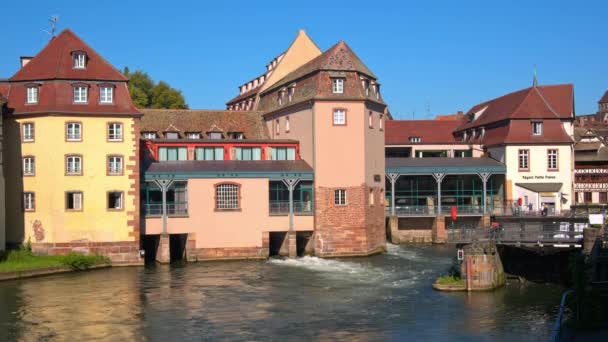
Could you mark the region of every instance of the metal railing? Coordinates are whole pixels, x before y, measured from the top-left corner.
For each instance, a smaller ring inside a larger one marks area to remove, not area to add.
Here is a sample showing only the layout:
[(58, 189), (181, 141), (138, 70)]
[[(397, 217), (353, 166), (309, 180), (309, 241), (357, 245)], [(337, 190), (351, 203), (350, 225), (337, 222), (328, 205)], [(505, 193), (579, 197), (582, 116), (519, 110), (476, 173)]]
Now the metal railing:
[(495, 227), (472, 227), (447, 228), (448, 242), (453, 243), (470, 243), (478, 241), (494, 241), (500, 244), (534, 244), (536, 245), (545, 243), (550, 244), (577, 244), (582, 242), (583, 236), (583, 230), (587, 225), (583, 223), (561, 222), (551, 223), (529, 222), (503, 224)]
[(561, 339), (561, 333), (563, 318), (566, 306), (566, 302), (567, 298), (569, 295), (574, 293), (574, 290), (570, 289), (564, 292), (561, 299), (559, 311), (557, 319), (554, 326), (552, 334), (552, 339), (550, 339), (554, 342), (559, 342)]
[[(188, 207), (187, 203), (167, 203), (167, 216), (183, 216), (188, 215)], [(163, 205), (159, 203), (150, 203), (146, 204), (142, 204), (142, 209), (145, 216), (162, 216), (163, 212)]]
[[(269, 201), (269, 209), (270, 215), (289, 215), (289, 201)], [(313, 206), (312, 201), (294, 201), (293, 206), (294, 214), (301, 215), (313, 215)]]
[[(395, 214), (398, 216), (432, 216), (438, 214), (438, 206), (430, 205), (411, 205), (407, 206), (395, 206)], [(458, 215), (483, 215), (483, 206), (477, 205), (456, 205)], [(441, 210), (441, 214), (446, 215), (450, 215), (452, 206), (450, 205), (442, 205)], [(485, 209), (488, 214), (492, 214), (494, 209), (489, 206)], [(387, 215), (391, 215), (391, 208), (389, 206), (384, 209)]]
[[(483, 214), (483, 206), (479, 205), (456, 205), (457, 213), (458, 215)], [(450, 205), (442, 205), (442, 209), (441, 207), (442, 214), (449, 215), (451, 214), (451, 210), (452, 206)], [(485, 210), (489, 213), (491, 213), (493, 209), (488, 206)]]

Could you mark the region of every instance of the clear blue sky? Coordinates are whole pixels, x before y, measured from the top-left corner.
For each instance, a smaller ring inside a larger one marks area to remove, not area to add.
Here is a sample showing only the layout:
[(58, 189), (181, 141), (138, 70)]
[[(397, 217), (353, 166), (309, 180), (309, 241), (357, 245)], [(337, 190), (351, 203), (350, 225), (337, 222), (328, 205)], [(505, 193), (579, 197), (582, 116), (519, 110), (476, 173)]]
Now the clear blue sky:
[(3, 19), (0, 23), (0, 77), (9, 77), (18, 69), (18, 56), (35, 54), (47, 43), (48, 18), (55, 13), (60, 16), (59, 29), (70, 27), (119, 69), (125, 66), (146, 71), (156, 80), (164, 80), (183, 91), (191, 108), (224, 108), (225, 102), (236, 94), (239, 85), (263, 72), (266, 63), (287, 47), (300, 28), (304, 28), (323, 50), (344, 39), (379, 78), (384, 96), (396, 118), (411, 118), (414, 110), (418, 119), (427, 117), (427, 102), (432, 115), (470, 109), (473, 104), (531, 85), (533, 67), (536, 63), (540, 83), (574, 83), (577, 114), (596, 112), (597, 101), (608, 87), (608, 50), (606, 20), (608, 13), (608, 1), (500, 1), (499, 5), (490, 1), (367, 1), (363, 2), (299, 1), (202, 1), (198, 2), (166, 1), (55, 1), (6, 1), (2, 6)]

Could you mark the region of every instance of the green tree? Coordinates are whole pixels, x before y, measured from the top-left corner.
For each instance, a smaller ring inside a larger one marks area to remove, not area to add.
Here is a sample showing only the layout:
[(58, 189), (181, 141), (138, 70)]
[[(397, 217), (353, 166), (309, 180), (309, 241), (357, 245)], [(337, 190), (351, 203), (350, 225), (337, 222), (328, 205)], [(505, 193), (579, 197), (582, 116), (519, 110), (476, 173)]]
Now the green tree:
[(171, 87), (164, 81), (160, 81), (157, 85), (153, 87), (151, 91), (150, 106), (152, 108), (184, 109), (188, 108), (183, 97), (180, 91)]
[(130, 73), (129, 67), (124, 67), (123, 74), (129, 78), (129, 82), (128, 86), (131, 97), (135, 105), (139, 108), (155, 108), (178, 109), (187, 109), (188, 107), (180, 90), (175, 89), (165, 82), (161, 81), (156, 85), (147, 73), (139, 70)]

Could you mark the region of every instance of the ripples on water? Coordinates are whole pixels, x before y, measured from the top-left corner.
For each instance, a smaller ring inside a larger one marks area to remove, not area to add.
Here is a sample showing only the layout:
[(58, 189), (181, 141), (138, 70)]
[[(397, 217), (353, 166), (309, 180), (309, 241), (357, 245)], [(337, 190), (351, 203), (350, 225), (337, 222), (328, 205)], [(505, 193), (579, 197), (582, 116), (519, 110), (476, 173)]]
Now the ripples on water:
[(266, 261), (218, 262), (139, 268), (119, 268), (0, 283), (0, 340), (156, 340), (160, 341), (245, 340), (474, 340), (534, 341), (547, 339), (560, 297), (560, 288), (537, 285), (522, 288), (512, 285), (498, 291), (472, 294), (435, 292), (429, 287), (434, 279), (449, 268), (455, 251), (446, 247), (388, 245), (388, 253), (367, 258), (329, 259), (307, 257), (291, 260), (274, 259)]

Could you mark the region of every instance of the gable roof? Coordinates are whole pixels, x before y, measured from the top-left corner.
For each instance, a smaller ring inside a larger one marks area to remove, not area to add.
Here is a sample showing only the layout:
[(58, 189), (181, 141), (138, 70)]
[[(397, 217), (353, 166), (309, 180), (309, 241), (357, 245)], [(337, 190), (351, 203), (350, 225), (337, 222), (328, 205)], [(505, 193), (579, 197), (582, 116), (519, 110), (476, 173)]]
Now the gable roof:
[(421, 138), (421, 142), (415, 144), (452, 144), (461, 142), (456, 140), (452, 133), (461, 122), (452, 120), (387, 120), (385, 130), (385, 145), (405, 145), (414, 144), (408, 140), (412, 137), (417, 137)]
[(288, 84), (312, 73), (323, 70), (330, 71), (356, 71), (375, 79), (376, 77), (371, 70), (367, 67), (344, 41), (339, 42), (314, 59), (303, 65), (294, 71), (288, 74), (282, 79), (276, 82), (270, 89), (275, 88), (279, 86)]
[[(127, 77), (120, 72), (109, 63), (100, 55), (74, 33), (70, 30), (66, 29), (57, 36), (52, 38), (48, 44), (28, 63), (14, 74), (9, 81), (28, 81), (58, 79), (85, 80), (118, 81), (127, 81)], [(84, 51), (87, 55), (86, 69), (74, 69), (71, 54), (76, 51)]]
[(464, 121), (455, 131), (461, 131), (467, 129), (491, 124), (509, 119), (572, 119), (574, 112), (574, 93), (572, 84), (560, 84), (556, 85), (535, 86), (516, 91), (500, 97), (476, 105), (467, 112), (466, 117), (468, 118), (479, 113), (479, 117), (472, 121)]
[(166, 131), (168, 127), (172, 127), (175, 132), (210, 132), (220, 128), (225, 132), (243, 132), (247, 140), (252, 139), (268, 139), (269, 137), (266, 127), (259, 112), (232, 111), (218, 110), (185, 110), (163, 109), (143, 109), (144, 116), (141, 119), (140, 132), (156, 132), (160, 137)]

